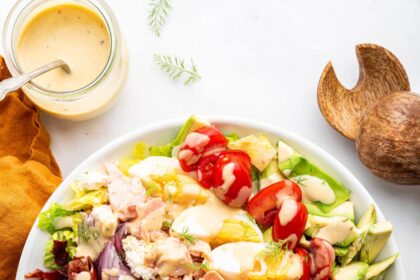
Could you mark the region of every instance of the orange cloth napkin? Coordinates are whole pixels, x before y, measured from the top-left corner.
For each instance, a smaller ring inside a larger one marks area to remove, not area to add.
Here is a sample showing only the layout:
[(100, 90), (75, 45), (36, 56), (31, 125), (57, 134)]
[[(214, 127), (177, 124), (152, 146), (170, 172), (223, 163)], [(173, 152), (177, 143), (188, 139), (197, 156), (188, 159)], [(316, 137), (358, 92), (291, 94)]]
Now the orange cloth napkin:
[[(21, 252), (30, 229), (39, 212), (46, 201), (61, 181), (61, 174), (58, 166), (49, 148), (50, 140), (47, 132), (40, 122), (39, 113), (37, 109), (27, 97), (19, 90), (8, 95), (0, 104), (0, 244), (0, 279), (14, 279)], [(3, 59), (0, 55), (0, 81), (11, 76)]]

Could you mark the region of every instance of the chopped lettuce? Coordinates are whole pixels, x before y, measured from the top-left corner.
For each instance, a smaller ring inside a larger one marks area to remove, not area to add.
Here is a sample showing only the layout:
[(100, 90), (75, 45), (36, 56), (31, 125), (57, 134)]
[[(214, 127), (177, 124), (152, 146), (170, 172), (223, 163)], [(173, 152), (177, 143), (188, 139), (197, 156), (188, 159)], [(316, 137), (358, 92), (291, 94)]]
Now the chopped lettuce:
[(58, 230), (56, 228), (54, 225), (54, 220), (59, 217), (64, 217), (72, 215), (74, 212), (68, 209), (63, 208), (63, 207), (56, 203), (53, 203), (48, 210), (47, 210), (43, 212), (39, 215), (38, 228), (47, 231), (51, 234)]
[(55, 263), (55, 259), (53, 253), (52, 254), (53, 246), (53, 241), (56, 240), (63, 241), (67, 241), (67, 245), (66, 250), (69, 254), (70, 258), (73, 258), (76, 252), (77, 248), (77, 232), (75, 232), (71, 230), (62, 230), (56, 232), (52, 234), (51, 239), (47, 241), (46, 246), (44, 257), (44, 266), (51, 269), (59, 269), (60, 267)]
[(117, 167), (126, 175), (128, 175), (128, 170), (135, 164), (149, 156), (148, 145), (144, 142), (140, 141), (140, 142), (135, 143), (133, 148), (132, 155), (123, 158), (118, 161)]
[(149, 148), (149, 152), (151, 156), (162, 156), (171, 157), (173, 148), (182, 144), (189, 133), (198, 129), (202, 127), (209, 126), (209, 124), (201, 121), (196, 118), (195, 116), (191, 116), (184, 124), (179, 131), (175, 138), (169, 143), (165, 145), (161, 146), (150, 146)]
[(76, 191), (75, 198), (64, 205), (64, 209), (71, 211), (81, 210), (104, 204), (109, 201), (108, 200), (108, 193), (107, 188), (104, 188), (104, 187), (97, 190), (88, 192), (78, 191)]
[(276, 150), (270, 142), (265, 136), (261, 135), (257, 136), (253, 135), (250, 135), (229, 143), (228, 146), (231, 149), (243, 150), (250, 156), (252, 164), (260, 171), (262, 171), (266, 168), (276, 155)]
[(227, 142), (232, 142), (238, 140), (240, 138), (238, 134), (234, 132), (227, 134), (225, 134), (225, 138), (229, 141)]

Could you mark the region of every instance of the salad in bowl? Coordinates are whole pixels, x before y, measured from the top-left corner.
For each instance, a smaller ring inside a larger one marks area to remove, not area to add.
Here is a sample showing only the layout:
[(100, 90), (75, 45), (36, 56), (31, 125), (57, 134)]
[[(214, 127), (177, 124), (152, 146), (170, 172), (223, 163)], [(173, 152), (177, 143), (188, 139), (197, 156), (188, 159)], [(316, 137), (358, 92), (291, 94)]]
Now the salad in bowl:
[[(325, 279), (349, 280), (358, 279), (384, 279), (387, 271), (399, 257), (397, 253), (384, 257), (382, 253), (393, 231), (390, 222), (377, 220), (377, 213), (373, 203), (361, 215), (346, 186), (312, 162), (285, 139), (274, 139), (261, 133), (236, 134), (233, 126), (230, 134), (215, 125), (190, 116), (173, 140), (162, 146), (151, 146), (145, 142), (135, 142), (132, 155), (121, 158), (104, 160), (99, 169), (85, 171), (69, 184), (72, 194), (70, 198), (60, 203), (50, 203), (38, 217), (37, 228), (32, 230), (29, 239), (39, 228), (50, 235), (45, 244), (37, 244), (44, 248), (43, 266), (24, 273), (26, 279), (125, 280), (139, 279), (186, 280), (224, 280)], [(23, 257), (27, 261), (30, 253), (25, 245)]]

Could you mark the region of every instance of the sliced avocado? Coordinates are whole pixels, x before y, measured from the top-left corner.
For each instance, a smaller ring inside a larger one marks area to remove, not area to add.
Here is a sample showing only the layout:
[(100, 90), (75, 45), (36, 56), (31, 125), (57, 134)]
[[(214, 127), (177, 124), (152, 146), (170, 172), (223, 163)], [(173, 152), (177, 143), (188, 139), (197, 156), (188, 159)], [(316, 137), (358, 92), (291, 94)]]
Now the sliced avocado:
[(348, 190), (340, 183), (313, 164), (282, 141), (278, 141), (278, 163), (280, 171), (287, 177), (290, 178), (302, 175), (308, 175), (316, 177), (325, 181), (331, 188), (334, 192), (336, 198), (334, 202), (330, 204), (324, 204), (320, 202), (314, 202), (323, 212), (327, 213), (329, 212), (346, 201), (350, 198), (350, 194)]
[(373, 264), (369, 266), (366, 276), (366, 279), (373, 279), (378, 280), (383, 278), (386, 270), (395, 262), (399, 255), (398, 253), (382, 261)]
[(391, 223), (387, 221), (383, 222), (380, 222), (369, 227), (368, 231), (366, 233), (365, 240), (360, 252), (360, 261), (368, 263), (372, 263), (384, 247), (386, 243), (392, 232), (393, 227)]
[(272, 160), (269, 164), (262, 172), (260, 176), (259, 181), (260, 189), (262, 189), (272, 184), (280, 181), (284, 179), (285, 178), (281, 172), (280, 171), (277, 164), (277, 160)]
[(376, 210), (375, 206), (373, 204), (369, 206), (369, 207), (358, 221), (357, 226), (358, 228), (365, 231), (366, 230), (372, 225), (376, 223), (377, 219)]
[(263, 241), (267, 243), (272, 242), (273, 242), (272, 235), (272, 227), (269, 227), (268, 229), (263, 232)]
[(348, 252), (349, 248), (347, 247), (334, 246), (335, 255), (339, 257), (346, 255)]
[[(357, 229), (353, 222), (346, 218), (342, 217), (323, 217), (312, 215), (308, 215), (308, 218), (305, 230), (305, 234), (312, 237), (319, 237), (324, 239), (328, 241), (333, 245), (337, 245), (342, 247), (346, 247), (350, 244), (361, 235), (361, 231)], [(344, 234), (347, 232), (347, 235), (342, 235)]]
[(336, 217), (334, 216), (344, 217), (349, 219), (353, 222), (355, 217), (354, 212), (354, 206), (352, 202), (350, 201), (346, 201), (340, 205), (329, 212), (327, 213), (323, 212), (316, 204), (312, 203), (304, 203), (307, 209), (309, 215), (310, 214), (311, 214), (324, 217)]
[(337, 268), (335, 272), (335, 280), (364, 280), (368, 270), (368, 264), (361, 262), (354, 262), (346, 266), (340, 267)]
[(350, 263), (355, 257), (358, 253), (362, 247), (364, 243), (365, 233), (368, 229), (371, 226), (376, 223), (377, 218), (376, 214), (376, 210), (374, 205), (370, 205), (368, 209), (362, 216), (359, 220), (357, 224), (357, 227), (364, 233), (359, 237), (349, 246), (349, 250), (347, 254), (346, 255), (339, 258), (339, 260), (342, 265), (346, 265)]
[(352, 242), (348, 248), (348, 253), (342, 256), (339, 256), (339, 261), (342, 265), (346, 265), (350, 263), (356, 256), (362, 247), (364, 242), (365, 233), (364, 233)]

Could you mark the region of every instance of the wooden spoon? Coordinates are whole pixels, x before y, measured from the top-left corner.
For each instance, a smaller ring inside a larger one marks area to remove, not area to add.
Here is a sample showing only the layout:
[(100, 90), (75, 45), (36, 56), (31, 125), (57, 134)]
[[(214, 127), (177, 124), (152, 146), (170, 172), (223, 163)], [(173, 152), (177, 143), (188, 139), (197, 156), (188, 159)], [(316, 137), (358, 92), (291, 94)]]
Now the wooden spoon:
[(358, 82), (354, 88), (350, 90), (345, 88), (338, 80), (331, 62), (328, 63), (321, 76), (318, 86), (318, 103), (322, 113), (331, 126), (346, 137), (355, 141), (362, 118), (367, 109), (371, 107), (376, 101), (384, 96), (397, 91), (410, 91), (410, 87), (407, 75), (402, 65), (394, 55), (388, 50), (380, 46), (372, 44), (361, 44), (356, 46), (356, 52), (359, 64), (360, 73)]

